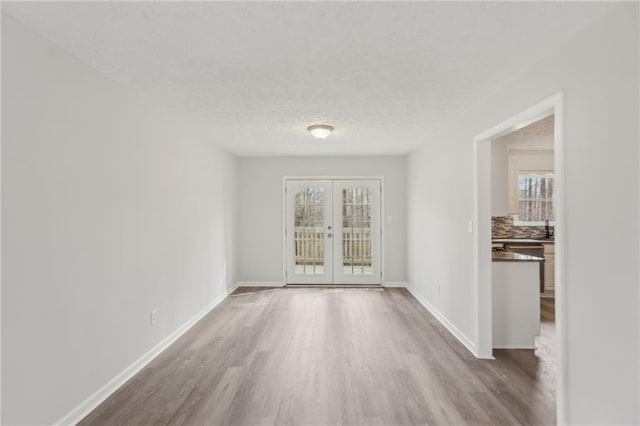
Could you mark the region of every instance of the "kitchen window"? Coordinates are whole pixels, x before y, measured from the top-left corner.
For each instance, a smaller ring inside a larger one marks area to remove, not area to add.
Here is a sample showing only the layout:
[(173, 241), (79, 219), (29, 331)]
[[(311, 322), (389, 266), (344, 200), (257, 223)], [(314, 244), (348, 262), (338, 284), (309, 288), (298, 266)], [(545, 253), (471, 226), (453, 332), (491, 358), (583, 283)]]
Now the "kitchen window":
[(524, 174), (518, 174), (518, 214), (514, 219), (514, 224), (521, 225), (543, 225), (545, 220), (549, 220), (551, 225), (555, 221), (554, 198), (555, 188), (554, 175), (550, 172), (535, 173), (531, 172)]

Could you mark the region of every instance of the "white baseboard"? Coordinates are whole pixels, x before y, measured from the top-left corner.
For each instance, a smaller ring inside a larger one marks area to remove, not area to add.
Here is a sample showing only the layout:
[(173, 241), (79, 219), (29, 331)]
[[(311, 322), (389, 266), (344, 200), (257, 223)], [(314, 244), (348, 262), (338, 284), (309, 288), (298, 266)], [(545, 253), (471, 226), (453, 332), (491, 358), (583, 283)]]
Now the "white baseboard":
[(528, 345), (524, 344), (522, 345), (515, 344), (511, 345), (500, 345), (494, 346), (493, 350), (494, 349), (522, 349), (533, 350), (537, 349), (535, 345)]
[(112, 394), (175, 341), (185, 333), (208, 313), (230, 295), (238, 287), (236, 285), (215, 299), (194, 316), (141, 357), (112, 379), (101, 388), (82, 402), (53, 424), (57, 425), (75, 425), (79, 422)]
[(286, 285), (282, 282), (257, 282), (245, 281), (241, 281), (236, 283), (236, 288), (241, 287), (283, 287)]
[(443, 326), (467, 348), (473, 355), (479, 358), (476, 352), (474, 342), (463, 333), (454, 325), (439, 311), (415, 290), (411, 285), (407, 283), (406, 288)]
[[(236, 283), (236, 288), (241, 287), (284, 287), (286, 283), (280, 282), (262, 282), (244, 281), (240, 281)], [(382, 284), (383, 287), (399, 287), (403, 288), (407, 286), (407, 283), (399, 281), (397, 282), (392, 281), (388, 281)]]
[(385, 287), (394, 288), (404, 288), (408, 286), (409, 285), (405, 282), (400, 281), (398, 282), (391, 281), (387, 281), (383, 283), (384, 288)]

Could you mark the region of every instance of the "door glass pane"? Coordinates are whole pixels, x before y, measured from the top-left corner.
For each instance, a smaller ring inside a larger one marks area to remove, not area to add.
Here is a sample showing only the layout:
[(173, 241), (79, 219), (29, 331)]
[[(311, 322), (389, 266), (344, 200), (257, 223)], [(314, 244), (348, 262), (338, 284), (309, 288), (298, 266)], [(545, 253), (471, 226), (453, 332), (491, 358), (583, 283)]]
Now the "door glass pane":
[(371, 190), (366, 187), (343, 188), (342, 195), (343, 202), (342, 213), (343, 236), (342, 240), (343, 248), (343, 256), (342, 261), (344, 275), (372, 275), (372, 223), (371, 219), (372, 201), (372, 197)]
[(304, 275), (324, 275), (324, 221), (325, 189), (321, 187), (296, 188), (294, 199), (295, 205), (295, 274)]

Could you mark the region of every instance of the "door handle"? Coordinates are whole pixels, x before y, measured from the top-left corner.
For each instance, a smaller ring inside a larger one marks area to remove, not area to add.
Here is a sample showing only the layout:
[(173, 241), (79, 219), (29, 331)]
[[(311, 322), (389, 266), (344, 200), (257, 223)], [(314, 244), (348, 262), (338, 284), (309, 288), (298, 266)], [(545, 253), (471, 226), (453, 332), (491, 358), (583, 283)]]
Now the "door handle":
[(326, 235), (330, 238), (333, 236), (331, 235), (333, 234), (329, 233)]

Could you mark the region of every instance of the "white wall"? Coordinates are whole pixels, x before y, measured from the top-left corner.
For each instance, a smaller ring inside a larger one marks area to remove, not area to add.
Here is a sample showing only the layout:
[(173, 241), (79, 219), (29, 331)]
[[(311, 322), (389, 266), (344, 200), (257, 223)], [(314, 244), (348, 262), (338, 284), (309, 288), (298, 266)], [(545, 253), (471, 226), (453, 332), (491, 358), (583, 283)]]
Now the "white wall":
[(492, 216), (505, 216), (509, 214), (518, 214), (518, 200), (517, 175), (522, 171), (552, 171), (554, 167), (553, 148), (554, 139), (553, 128), (553, 115), (491, 141), (491, 182)]
[[(546, 172), (554, 170), (554, 155), (552, 151), (544, 151), (520, 153), (517, 151), (508, 153), (508, 173), (507, 177), (508, 197), (508, 214), (519, 214), (518, 195), (519, 191), (517, 182), (519, 174), (525, 174), (531, 172)], [(493, 142), (491, 148), (493, 149)]]
[[(233, 258), (235, 158), (219, 150), (208, 140), (145, 100), (135, 97), (3, 14), (2, 21), (2, 383), (2, 424), (47, 424), (56, 421), (232, 286), (235, 279)], [(160, 322), (150, 327), (150, 309), (158, 308)]]
[(282, 251), (283, 235), (282, 223), (283, 219), (283, 199), (282, 188), (284, 176), (384, 176), (385, 218), (385, 280), (389, 282), (401, 282), (405, 280), (406, 214), (406, 161), (405, 157), (323, 157), (317, 158), (285, 157), (239, 158), (240, 211), (239, 216), (239, 250), (238, 255), (239, 273), (238, 280), (244, 282), (283, 282), (283, 255)]
[[(638, 271), (639, 241), (639, 152), (638, 106), (639, 82), (638, 3), (616, 4), (614, 12), (580, 32), (548, 58), (507, 84), (492, 97), (455, 113), (428, 137), (425, 147), (408, 157), (408, 282), (470, 339), (475, 340), (475, 313), (472, 262), (472, 234), (466, 230), (473, 211), (473, 136), (560, 91), (565, 91), (565, 169), (566, 235), (565, 280), (568, 308), (566, 315), (568, 368), (566, 397), (568, 419), (573, 424), (626, 424), (639, 422), (639, 281)], [(598, 194), (598, 202), (594, 203), (593, 194)]]

